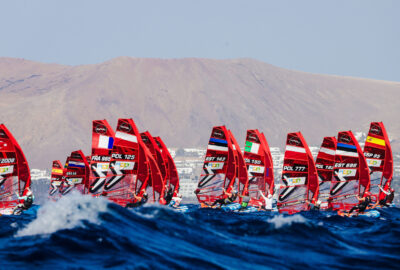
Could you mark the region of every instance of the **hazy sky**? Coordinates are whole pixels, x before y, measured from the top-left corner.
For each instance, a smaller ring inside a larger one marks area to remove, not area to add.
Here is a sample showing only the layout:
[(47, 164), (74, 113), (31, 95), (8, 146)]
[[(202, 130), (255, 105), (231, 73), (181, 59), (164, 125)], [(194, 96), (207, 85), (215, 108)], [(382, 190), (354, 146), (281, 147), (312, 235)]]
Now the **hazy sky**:
[(275, 0), (245, 1), (223, 0), (173, 1), (161, 0), (123, 1), (113, 0), (103, 1), (67, 0), (63, 1), (49, 0), (0, 0), (0, 56), (16, 57), (45, 62), (53, 62), (70, 65), (96, 63), (120, 56), (171, 58), (196, 57), (224, 59), (229, 58), (250, 57), (282, 67), (316, 73), (323, 73), (400, 81), (400, 1), (370, 0), (295, 1)]

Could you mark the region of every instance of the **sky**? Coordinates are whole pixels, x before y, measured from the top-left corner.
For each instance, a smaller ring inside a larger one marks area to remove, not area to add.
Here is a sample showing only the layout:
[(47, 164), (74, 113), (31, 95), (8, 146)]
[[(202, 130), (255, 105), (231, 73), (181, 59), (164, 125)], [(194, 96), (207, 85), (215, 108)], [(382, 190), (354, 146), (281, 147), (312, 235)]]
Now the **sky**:
[(333, 1), (309, 0), (297, 1), (277, 0), (273, 1), (265, 0), (201, 0), (196, 1), (184, 0), (144, 0), (140, 1), (130, 0), (70, 0), (66, 1), (44, 0), (0, 0), (0, 57), (14, 57), (49, 63), (75, 65), (99, 63), (120, 56), (160, 58), (178, 58), (193, 57), (223, 59), (240, 58), (254, 58), (280, 67), (308, 72), (369, 78), (383, 80), (400, 81), (400, 1), (394, 0), (337, 0)]

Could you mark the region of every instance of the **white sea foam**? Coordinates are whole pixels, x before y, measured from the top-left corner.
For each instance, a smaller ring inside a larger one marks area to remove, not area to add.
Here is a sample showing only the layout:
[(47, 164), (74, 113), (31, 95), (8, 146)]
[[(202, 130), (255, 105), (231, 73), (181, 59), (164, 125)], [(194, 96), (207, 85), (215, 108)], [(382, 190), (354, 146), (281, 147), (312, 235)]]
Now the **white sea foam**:
[(268, 220), (268, 222), (274, 225), (275, 229), (279, 229), (285, 226), (289, 226), (293, 224), (294, 223), (307, 223), (307, 219), (300, 215), (296, 214), (296, 215), (285, 216), (281, 215), (274, 216), (274, 217)]
[(63, 229), (71, 229), (77, 227), (83, 227), (83, 221), (87, 221), (91, 223), (100, 224), (99, 213), (106, 211), (108, 202), (105, 198), (94, 198), (90, 196), (86, 196), (76, 193), (71, 193), (70, 195), (64, 196), (57, 201), (48, 201), (37, 211), (37, 218), (30, 223), (24, 228), (19, 230), (16, 235), (17, 237), (33, 235), (47, 235)]

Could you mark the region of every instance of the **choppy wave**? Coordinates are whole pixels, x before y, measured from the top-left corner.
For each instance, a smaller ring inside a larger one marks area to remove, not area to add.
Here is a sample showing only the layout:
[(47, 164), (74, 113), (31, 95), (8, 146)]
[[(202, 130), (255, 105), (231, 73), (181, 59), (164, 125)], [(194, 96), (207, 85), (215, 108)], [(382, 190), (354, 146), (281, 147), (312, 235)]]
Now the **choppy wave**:
[(104, 200), (78, 195), (71, 195), (63, 198), (57, 202), (48, 202), (38, 209), (17, 217), (0, 216), (0, 248), (1, 268), (17, 269), (24, 268), (93, 269), (104, 268), (127, 269), (278, 269), (335, 269), (339, 268), (360, 269), (396, 269), (400, 262), (400, 209), (394, 208), (381, 210), (381, 219), (361, 217), (357, 218), (345, 218), (329, 213), (308, 212), (290, 216), (268, 213), (227, 213), (213, 209), (199, 209), (195, 206), (189, 206), (190, 212), (183, 214), (164, 206), (154, 205), (132, 210), (125, 209)]

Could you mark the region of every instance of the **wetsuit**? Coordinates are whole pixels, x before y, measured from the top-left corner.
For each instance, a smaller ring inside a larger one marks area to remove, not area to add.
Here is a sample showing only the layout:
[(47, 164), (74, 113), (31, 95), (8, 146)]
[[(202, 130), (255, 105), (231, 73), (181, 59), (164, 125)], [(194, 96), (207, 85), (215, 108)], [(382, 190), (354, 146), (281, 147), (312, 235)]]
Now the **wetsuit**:
[(349, 212), (349, 214), (353, 212), (354, 210), (358, 210), (359, 213), (361, 213), (365, 211), (368, 206), (371, 202), (371, 197), (369, 196), (364, 198), (366, 199), (365, 200), (361, 202), (357, 205), (352, 208)]
[(172, 188), (169, 188), (165, 196), (166, 205), (168, 205), (171, 201), (173, 196), (173, 192)]
[(319, 211), (320, 210), (320, 206), (312, 203), (310, 205), (310, 210)]
[(224, 198), (219, 199), (214, 202), (211, 206), (215, 206), (218, 202), (220, 205), (220, 206), (225, 205), (232, 203), (236, 200), (237, 196), (237, 194), (232, 194), (230, 197)]
[(141, 197), (143, 198), (139, 201), (137, 201), (133, 203), (128, 203), (126, 206), (126, 208), (134, 208), (139, 207), (143, 205), (147, 202), (148, 199), (145, 197)]

